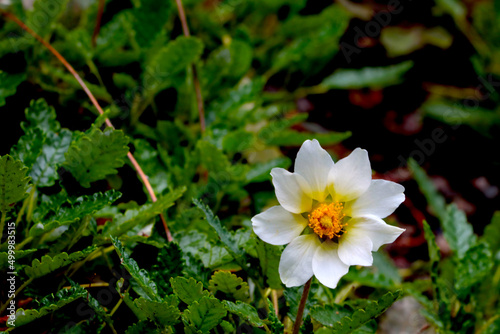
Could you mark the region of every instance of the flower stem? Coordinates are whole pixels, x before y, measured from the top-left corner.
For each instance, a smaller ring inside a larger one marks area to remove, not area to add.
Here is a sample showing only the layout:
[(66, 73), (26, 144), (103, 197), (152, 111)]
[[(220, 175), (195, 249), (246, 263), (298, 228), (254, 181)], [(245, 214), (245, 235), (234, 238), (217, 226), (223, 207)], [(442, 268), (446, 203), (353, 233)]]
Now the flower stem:
[(293, 329), (293, 334), (298, 334), (301, 326), (304, 309), (306, 304), (311, 284), (312, 280), (312, 276), (311, 279), (308, 280), (304, 286), (303, 292), (299, 305), (296, 318)]

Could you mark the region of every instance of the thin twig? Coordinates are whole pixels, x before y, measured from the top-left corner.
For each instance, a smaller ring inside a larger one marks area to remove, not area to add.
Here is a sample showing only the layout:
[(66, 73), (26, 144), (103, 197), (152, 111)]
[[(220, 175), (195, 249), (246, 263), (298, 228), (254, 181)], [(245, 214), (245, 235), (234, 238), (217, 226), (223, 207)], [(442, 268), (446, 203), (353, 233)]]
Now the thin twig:
[[(101, 115), (105, 113), (104, 112), (96, 99), (85, 83), (74, 69), (59, 52), (52, 47), (50, 43), (46, 41), (30, 28), (27, 26), (13, 14), (0, 9), (0, 12), (4, 17), (13, 21), (20, 26), (20, 27), (31, 35), (48, 49), (67, 69), (75, 78), (87, 95), (92, 103)], [(127, 156), (136, 170), (147, 190), (153, 203), (157, 200), (152, 187), (147, 177), (139, 164), (130, 151)], [(163, 214), (159, 214), (164, 226), (167, 238), (168, 241), (172, 241), (172, 237)], [(114, 129), (114, 127), (110, 120), (106, 117), (105, 121), (106, 125)]]
[(303, 292), (299, 305), (293, 329), (293, 334), (298, 334), (301, 326), (304, 309), (307, 301), (310, 288), (312, 280), (312, 276), (304, 286)]
[[(205, 122), (205, 113), (203, 100), (199, 78), (197, 72), (196, 66), (194, 63), (192, 66), (193, 80), (196, 96), (201, 131), (204, 132), (206, 127)], [(190, 37), (190, 32), (182, 2), (182, 0), (176, 0), (176, 4), (178, 9), (179, 15), (180, 20), (182, 25), (183, 33), (186, 37)]]
[(101, 26), (101, 22), (105, 6), (105, 0), (99, 0), (98, 9), (96, 20), (96, 22), (92, 36), (91, 42), (92, 40), (92, 46), (95, 47), (96, 45), (97, 37), (100, 31)]

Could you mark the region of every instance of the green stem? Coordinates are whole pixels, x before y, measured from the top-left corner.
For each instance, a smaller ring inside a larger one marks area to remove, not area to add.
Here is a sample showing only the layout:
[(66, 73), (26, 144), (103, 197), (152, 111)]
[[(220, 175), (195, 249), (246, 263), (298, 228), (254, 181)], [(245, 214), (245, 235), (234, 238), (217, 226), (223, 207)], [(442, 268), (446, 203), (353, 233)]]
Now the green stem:
[(28, 237), (26, 238), (20, 243), (16, 246), (16, 251), (19, 250), (21, 250), (27, 243), (32, 242), (30, 241), (34, 238), (32, 237)]
[(302, 321), (304, 310), (308, 297), (312, 280), (312, 276), (304, 286), (303, 292), (299, 305), (296, 318), (293, 329), (293, 334), (298, 334), (299, 332)]

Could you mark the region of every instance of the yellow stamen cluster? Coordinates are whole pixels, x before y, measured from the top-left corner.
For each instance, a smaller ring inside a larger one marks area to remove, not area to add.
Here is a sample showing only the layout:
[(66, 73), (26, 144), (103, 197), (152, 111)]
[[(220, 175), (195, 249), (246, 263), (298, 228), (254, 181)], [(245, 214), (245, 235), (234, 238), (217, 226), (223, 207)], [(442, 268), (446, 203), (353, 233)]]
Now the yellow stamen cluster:
[(331, 240), (335, 237), (340, 237), (344, 231), (343, 229), (346, 223), (342, 224), (342, 219), (346, 216), (343, 212), (343, 204), (340, 202), (333, 202), (329, 204), (322, 203), (314, 210), (308, 215), (309, 221), (309, 225), (313, 230), (319, 237), (328, 236)]

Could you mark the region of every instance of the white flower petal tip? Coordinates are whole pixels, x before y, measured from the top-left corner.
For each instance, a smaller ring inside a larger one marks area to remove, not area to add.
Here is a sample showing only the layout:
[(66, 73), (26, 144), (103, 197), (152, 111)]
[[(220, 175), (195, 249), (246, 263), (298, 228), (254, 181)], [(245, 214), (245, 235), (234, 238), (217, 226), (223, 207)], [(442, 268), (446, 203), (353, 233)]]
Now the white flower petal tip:
[(282, 282), (288, 287), (300, 286), (305, 284), (313, 275), (312, 263), (315, 252), (320, 245), (319, 239), (313, 234), (309, 234), (307, 235), (302, 235), (296, 238), (286, 247), (281, 256), (279, 267), (279, 272)]
[(308, 183), (311, 189), (311, 195), (315, 200), (323, 202), (328, 194), (327, 184), (328, 186), (328, 178), (330, 171), (334, 164), (334, 163), (330, 155), (322, 148), (317, 140), (313, 139), (314, 140), (306, 140), (301, 147), (296, 158), (294, 168), (294, 172), (301, 175)]
[(372, 172), (367, 150), (356, 148), (350, 155), (338, 161), (332, 168), (329, 176), (330, 186), (330, 192), (334, 195), (337, 200), (345, 202), (352, 200), (360, 196), (369, 188), (371, 181), (371, 176)]
[(280, 206), (275, 206), (255, 216), (251, 219), (254, 232), (263, 241), (273, 245), (284, 245), (290, 243), (295, 238), (299, 236), (307, 225), (308, 224), (307, 220), (300, 215), (290, 213)]
[(299, 174), (295, 173), (291, 173), (284, 169), (280, 168), (273, 168), (271, 172), (272, 180), (274, 185), (277, 198), (283, 208), (290, 212), (298, 214), (309, 211), (312, 205), (311, 190), (306, 180)]
[(384, 218), (392, 214), (401, 203), (404, 202), (405, 198), (404, 192), (405, 188), (401, 185), (394, 182), (383, 180), (372, 180), (367, 190), (358, 198), (353, 201), (350, 207), (350, 216), (353, 217), (361, 216), (369, 214), (374, 215), (380, 218)]
[(349, 271), (349, 266), (340, 260), (338, 253), (338, 245), (330, 240), (327, 240), (318, 247), (314, 256), (312, 264), (315, 277), (324, 285), (330, 288), (335, 289), (340, 279)]

